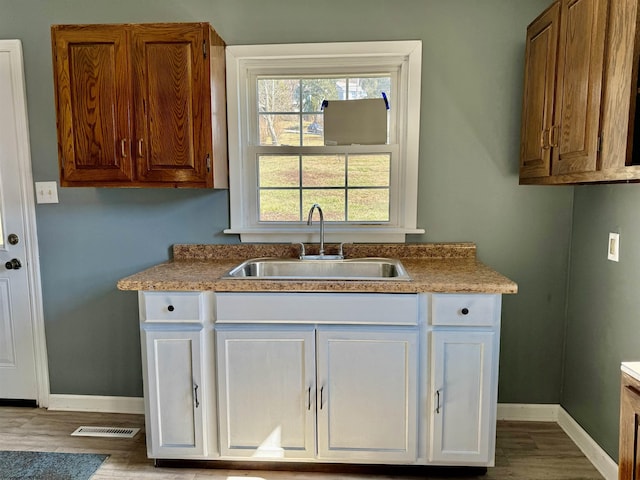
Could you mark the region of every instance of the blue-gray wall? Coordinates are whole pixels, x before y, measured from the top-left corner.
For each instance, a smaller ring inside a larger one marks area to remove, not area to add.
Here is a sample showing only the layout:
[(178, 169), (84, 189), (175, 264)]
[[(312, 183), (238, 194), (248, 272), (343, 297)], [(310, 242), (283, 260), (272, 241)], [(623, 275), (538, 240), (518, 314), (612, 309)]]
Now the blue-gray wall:
[[(640, 247), (640, 184), (622, 184), (618, 185), (594, 185), (575, 187), (574, 214), (568, 301), (565, 368), (562, 397), (562, 405), (613, 458), (617, 460), (620, 371), (620, 361), (640, 361)], [(609, 232), (620, 232), (620, 257), (618, 263), (606, 260)]]
[[(415, 39), (423, 40), (423, 58), (418, 225), (428, 232), (410, 241), (472, 241), (478, 245), (480, 259), (519, 283), (519, 295), (504, 297), (499, 394), (501, 402), (556, 403), (560, 401), (567, 273), (572, 216), (573, 188), (519, 187), (517, 173), (525, 27), (547, 4), (548, 0), (108, 0), (0, 0), (0, 37), (22, 39), (24, 48), (33, 168), (36, 182), (57, 179), (57, 158), (49, 26), (55, 23), (95, 23), (172, 21), (209, 21), (228, 44)], [(115, 282), (120, 278), (167, 259), (172, 243), (217, 243), (238, 241), (221, 233), (228, 225), (228, 197), (226, 191), (69, 188), (59, 190), (60, 204), (37, 206), (46, 330), (52, 393), (139, 396), (142, 392), (136, 294), (116, 291)]]

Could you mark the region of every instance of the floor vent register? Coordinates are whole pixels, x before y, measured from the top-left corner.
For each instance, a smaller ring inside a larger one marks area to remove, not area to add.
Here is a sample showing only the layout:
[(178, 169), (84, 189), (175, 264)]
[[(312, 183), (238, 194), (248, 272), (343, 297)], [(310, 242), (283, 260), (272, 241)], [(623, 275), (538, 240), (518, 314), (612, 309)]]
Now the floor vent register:
[(70, 435), (75, 436), (103, 437), (118, 438), (132, 438), (137, 434), (140, 429), (139, 428), (117, 427), (108, 427), (86, 426), (80, 426)]

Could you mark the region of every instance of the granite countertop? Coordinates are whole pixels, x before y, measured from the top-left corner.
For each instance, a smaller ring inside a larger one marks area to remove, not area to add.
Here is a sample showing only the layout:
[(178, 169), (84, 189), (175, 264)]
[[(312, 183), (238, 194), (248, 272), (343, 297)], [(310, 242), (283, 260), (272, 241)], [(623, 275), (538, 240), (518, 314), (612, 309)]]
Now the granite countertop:
[[(423, 292), (476, 293), (491, 293), (510, 294), (517, 293), (517, 284), (511, 280), (476, 260), (476, 246), (472, 243), (433, 243), (429, 244), (345, 244), (344, 249), (345, 258), (370, 257), (387, 257), (400, 259), (411, 277), (411, 281), (307, 280), (278, 280), (222, 278), (230, 269), (249, 258), (264, 257), (284, 257), (297, 258), (299, 246), (295, 244), (188, 245), (173, 245), (173, 259), (120, 280), (117, 285), (120, 290), (195, 291), (239, 292), (244, 291), (301, 292), (415, 293)], [(336, 253), (337, 245), (326, 245), (326, 254)], [(316, 253), (317, 245), (307, 245), (307, 254)]]

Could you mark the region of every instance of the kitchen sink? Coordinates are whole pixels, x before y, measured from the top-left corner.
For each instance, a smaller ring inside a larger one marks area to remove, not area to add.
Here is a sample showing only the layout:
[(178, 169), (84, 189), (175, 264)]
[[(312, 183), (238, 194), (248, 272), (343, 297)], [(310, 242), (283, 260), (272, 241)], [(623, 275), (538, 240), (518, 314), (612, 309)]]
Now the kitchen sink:
[(367, 280), (371, 281), (400, 280), (407, 281), (411, 279), (400, 260), (394, 259), (372, 257), (374, 258), (360, 258), (333, 260), (319, 259), (309, 260), (289, 258), (257, 258), (248, 260), (230, 270), (224, 277), (229, 278), (259, 279), (324, 280)]

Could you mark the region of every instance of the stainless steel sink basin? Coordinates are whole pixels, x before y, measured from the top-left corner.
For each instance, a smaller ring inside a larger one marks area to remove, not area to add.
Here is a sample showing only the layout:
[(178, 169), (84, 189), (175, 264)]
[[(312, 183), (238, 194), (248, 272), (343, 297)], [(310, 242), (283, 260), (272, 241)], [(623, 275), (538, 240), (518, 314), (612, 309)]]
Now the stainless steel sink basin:
[(371, 281), (398, 280), (411, 280), (400, 260), (385, 258), (359, 258), (339, 260), (304, 260), (288, 258), (257, 258), (248, 260), (234, 268), (224, 276), (228, 278), (267, 279), (322, 280), (367, 280)]

